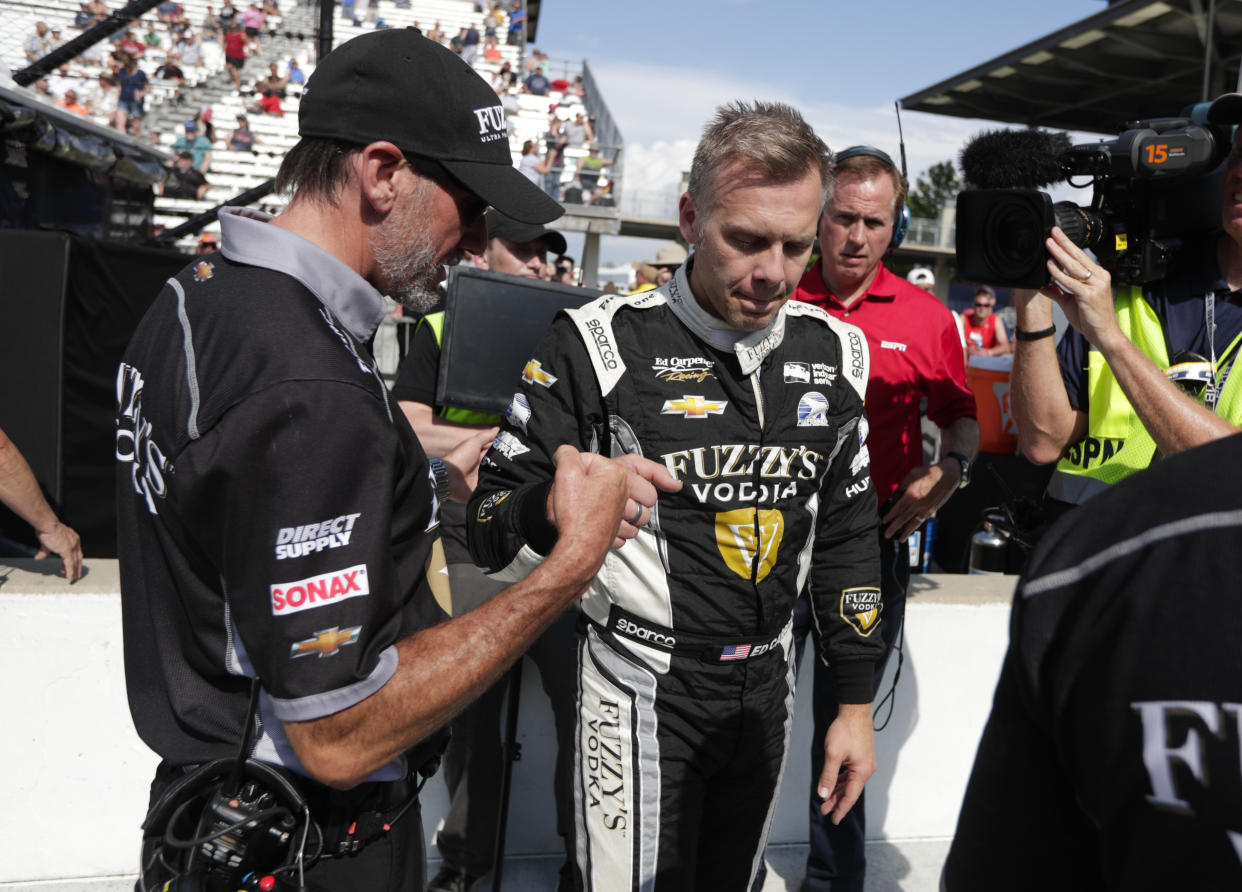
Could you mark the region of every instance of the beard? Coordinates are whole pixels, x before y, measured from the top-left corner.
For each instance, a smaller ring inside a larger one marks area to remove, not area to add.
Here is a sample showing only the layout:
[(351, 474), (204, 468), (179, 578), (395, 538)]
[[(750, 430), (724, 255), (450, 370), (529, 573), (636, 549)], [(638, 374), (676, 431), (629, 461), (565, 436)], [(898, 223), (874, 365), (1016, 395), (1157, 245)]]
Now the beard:
[(427, 184), (421, 181), (412, 192), (404, 196), (373, 236), (373, 254), (382, 291), (412, 313), (425, 314), (439, 302), (438, 279), (441, 266), (458, 264), (464, 255), (459, 251), (439, 261), (430, 238), (425, 210), (426, 204)]

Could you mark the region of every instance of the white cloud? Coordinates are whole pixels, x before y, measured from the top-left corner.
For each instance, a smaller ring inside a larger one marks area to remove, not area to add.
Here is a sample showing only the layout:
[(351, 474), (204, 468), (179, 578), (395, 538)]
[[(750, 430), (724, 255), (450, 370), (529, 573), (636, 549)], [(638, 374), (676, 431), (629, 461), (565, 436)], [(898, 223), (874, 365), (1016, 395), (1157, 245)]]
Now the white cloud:
[[(794, 95), (787, 86), (748, 77), (720, 76), (710, 72), (665, 65), (624, 62), (592, 62), (592, 71), (625, 139), (622, 206), (627, 215), (673, 219), (683, 174), (687, 172), (703, 127), (719, 105), (736, 99), (782, 101), (798, 109), (834, 151), (858, 144), (873, 145), (889, 153), (900, 164), (898, 125), (893, 106), (854, 107), (837, 98), (807, 99)], [(983, 130), (1006, 126), (992, 122), (904, 111), (901, 118), (905, 138), (908, 170), (912, 182), (934, 164), (946, 160), (956, 161), (963, 144)], [(634, 259), (650, 241), (606, 239), (601, 249), (605, 260)], [(1089, 193), (1058, 186), (1052, 190), (1055, 198), (1087, 202)], [(1077, 143), (1084, 134), (1071, 134)]]

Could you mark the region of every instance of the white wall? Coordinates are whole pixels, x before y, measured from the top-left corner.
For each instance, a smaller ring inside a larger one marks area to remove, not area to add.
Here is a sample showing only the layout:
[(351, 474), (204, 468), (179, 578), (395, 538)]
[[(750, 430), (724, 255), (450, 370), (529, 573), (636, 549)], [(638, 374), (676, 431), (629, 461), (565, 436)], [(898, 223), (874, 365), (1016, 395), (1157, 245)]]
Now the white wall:
[[(46, 573), (47, 562), (16, 561), (0, 567), (0, 627), (7, 633), (0, 654), (0, 713), (8, 724), (0, 738), (0, 788), (5, 790), (0, 826), (6, 856), (0, 860), (0, 883), (72, 877), (99, 877), (134, 873), (150, 778), (157, 760), (135, 735), (125, 699), (119, 596), (115, 562), (90, 561), (87, 576), (73, 587)], [(905, 657), (893, 720), (876, 738), (879, 770), (868, 786), (868, 835), (873, 838), (902, 839), (950, 836), (1006, 644), (1009, 599), (1014, 577), (916, 576), (907, 615)], [(527, 854), (560, 854), (560, 845), (552, 826), (552, 722), (532, 666), (525, 674), (519, 737), (524, 753), (514, 772), (508, 852)], [(771, 842), (805, 842), (810, 739), (809, 690), (800, 695), (793, 744)], [(423, 791), (423, 808), (429, 844), (447, 803), (439, 777)]]

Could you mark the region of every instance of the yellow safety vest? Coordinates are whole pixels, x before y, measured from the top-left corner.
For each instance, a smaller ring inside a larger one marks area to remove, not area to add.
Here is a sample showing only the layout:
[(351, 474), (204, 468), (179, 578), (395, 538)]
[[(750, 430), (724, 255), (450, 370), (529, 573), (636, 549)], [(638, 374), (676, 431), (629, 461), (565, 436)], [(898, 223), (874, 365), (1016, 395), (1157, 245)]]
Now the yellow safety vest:
[[(1157, 451), (1156, 442), (1143, 426), (1136, 412), (1099, 351), (1090, 347), (1088, 354), (1088, 431), (1083, 440), (1071, 446), (1059, 463), (1048, 488), (1049, 496), (1075, 504), (1081, 504), (1107, 487), (1150, 465)], [(1163, 327), (1157, 313), (1143, 297), (1141, 288), (1131, 287), (1118, 293), (1115, 303), (1120, 330), (1160, 369), (1165, 372), (1170, 365)], [(1242, 374), (1229, 374), (1215, 409), (1216, 414), (1236, 425), (1242, 425)], [(1234, 360), (1242, 337), (1240, 333), (1217, 361), (1217, 368), (1228, 371)]]
[[(438, 410), (437, 415), (447, 421), (458, 424), (480, 426), (490, 426), (499, 425), (503, 419), (498, 415), (453, 407), (443, 407)], [(426, 324), (431, 327), (437, 346), (442, 345), (442, 338), (445, 316), (443, 311), (424, 316), (419, 325)]]

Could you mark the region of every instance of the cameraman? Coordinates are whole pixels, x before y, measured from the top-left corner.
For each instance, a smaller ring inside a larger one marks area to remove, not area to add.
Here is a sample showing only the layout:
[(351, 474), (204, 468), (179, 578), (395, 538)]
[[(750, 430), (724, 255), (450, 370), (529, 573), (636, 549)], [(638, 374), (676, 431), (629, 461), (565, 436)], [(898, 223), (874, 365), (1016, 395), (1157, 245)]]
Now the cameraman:
[[(1183, 264), (1165, 280), (1147, 288), (1127, 287), (1113, 292), (1110, 275), (1055, 227), (1048, 239), (1050, 285), (1036, 293), (1015, 293), (1017, 316), (1011, 398), (1021, 451), (1033, 463), (1059, 462), (1047, 491), (1051, 499), (1077, 506), (1132, 473), (1148, 466), (1157, 454), (1170, 455), (1237, 432), (1242, 422), (1242, 376), (1230, 376), (1242, 330), (1242, 139), (1236, 132), (1223, 179), (1222, 234), (1190, 246)], [(1227, 94), (1214, 101), (1208, 118), (1219, 123), (1242, 120), (1242, 94)], [(1073, 329), (1055, 346), (1052, 314), (1054, 300), (1062, 308)]]

